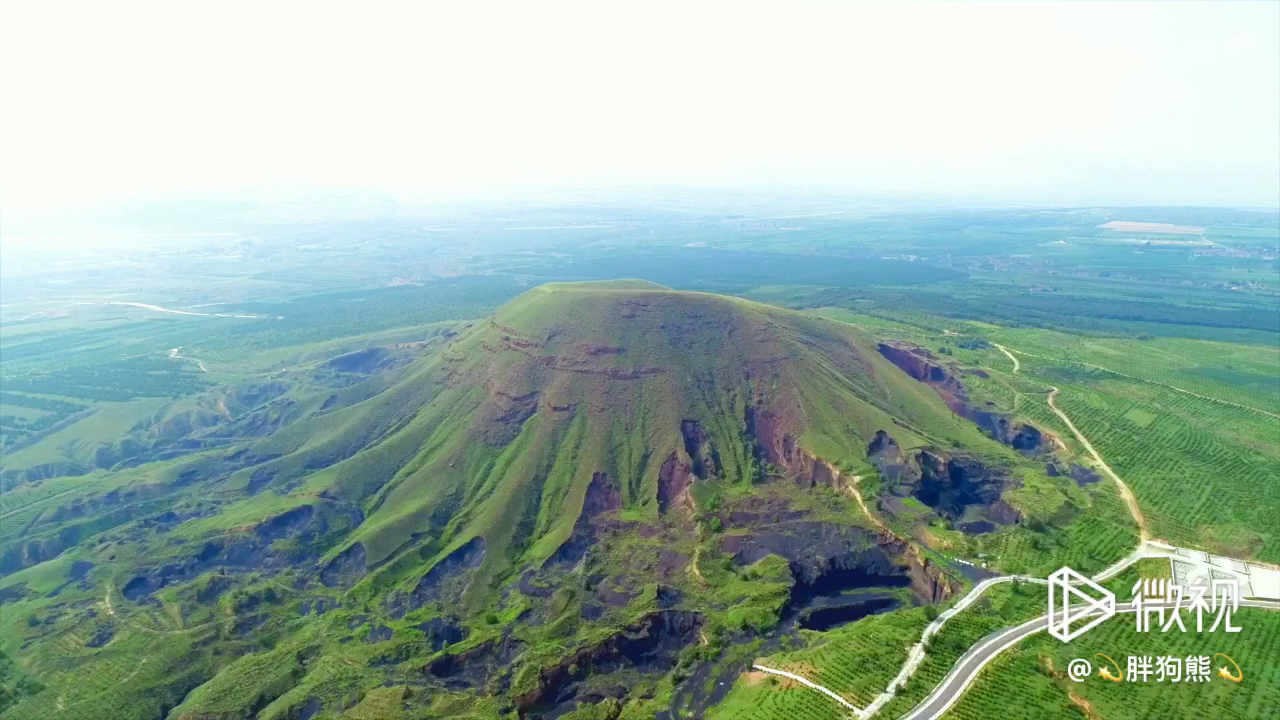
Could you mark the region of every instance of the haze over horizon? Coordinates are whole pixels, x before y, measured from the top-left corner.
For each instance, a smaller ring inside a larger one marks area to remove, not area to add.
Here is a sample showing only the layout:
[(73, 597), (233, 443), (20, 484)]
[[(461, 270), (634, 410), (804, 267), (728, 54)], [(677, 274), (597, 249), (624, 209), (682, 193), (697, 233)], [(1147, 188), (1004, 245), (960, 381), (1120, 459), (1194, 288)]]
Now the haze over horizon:
[(710, 3), (609, 6), (576, 3), (431, 5), (380, 3), (359, 14), (334, 6), (234, 3), (205, 7), (133, 2), (109, 5), (11, 2), (0, 13), (0, 65), (8, 68), (0, 197), (8, 229), (71, 207), (163, 194), (217, 195), (264, 187), (364, 187), (408, 197), (468, 197), (496, 188), (612, 187), (631, 183), (746, 188), (813, 187), (1064, 205), (1208, 205), (1276, 208), (1280, 196), (1280, 3)]

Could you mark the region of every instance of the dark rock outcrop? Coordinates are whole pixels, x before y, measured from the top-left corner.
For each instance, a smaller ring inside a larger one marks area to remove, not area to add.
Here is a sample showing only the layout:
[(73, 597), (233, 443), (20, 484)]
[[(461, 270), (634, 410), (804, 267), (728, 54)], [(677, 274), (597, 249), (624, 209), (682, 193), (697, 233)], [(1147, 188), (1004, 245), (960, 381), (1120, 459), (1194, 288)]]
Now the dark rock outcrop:
[[(977, 506), (985, 520), (1000, 525), (1014, 524), (1021, 520), (1020, 514), (1002, 498), (1004, 491), (1018, 486), (1018, 481), (998, 468), (993, 468), (972, 457), (928, 449), (921, 449), (905, 454), (893, 438), (883, 431), (878, 431), (868, 446), (867, 457), (885, 480), (889, 492), (900, 497), (912, 496), (931, 508), (941, 517), (954, 521), (967, 520), (971, 523), (980, 521), (972, 518), (968, 508)], [(968, 531), (978, 533), (992, 531), (984, 525), (971, 525)]]
[(953, 586), (940, 569), (912, 552), (906, 543), (863, 528), (811, 521), (795, 521), (761, 529), (746, 535), (726, 535), (721, 550), (733, 555), (735, 565), (752, 564), (769, 555), (776, 555), (787, 560), (794, 582), (788, 607), (794, 610), (805, 606), (816, 596), (867, 588), (911, 587), (921, 602), (937, 602), (950, 596)]
[(695, 478), (691, 468), (680, 458), (678, 453), (672, 453), (664, 462), (659, 471), (657, 498), (659, 512), (665, 514), (674, 506), (682, 506), (690, 502), (688, 491)]
[(427, 675), (442, 681), (448, 687), (460, 689), (470, 689), (487, 686), (492, 678), (503, 688), (509, 683), (509, 675), (513, 661), (524, 651), (525, 643), (505, 634), (501, 639), (489, 640), (457, 653), (442, 656), (428, 663), (424, 670)]
[(963, 516), (966, 507), (972, 505), (990, 505), (998, 501), (1007, 481), (976, 460), (961, 456), (946, 457), (926, 451), (920, 451), (916, 457), (916, 462), (921, 471), (919, 486), (912, 492), (915, 497), (945, 517), (956, 520)]
[[(932, 387), (953, 412), (975, 423), (994, 439), (1025, 454), (1035, 455), (1047, 452), (1052, 446), (1047, 436), (1033, 425), (1014, 421), (1007, 415), (988, 409), (977, 408), (972, 405), (959, 378), (963, 371), (943, 365), (942, 361), (926, 349), (904, 342), (879, 343), (877, 348), (882, 355), (913, 378)], [(967, 371), (984, 378), (982, 371)]]
[(585, 494), (582, 507), (570, 536), (543, 565), (575, 564), (583, 558), (590, 547), (595, 544), (597, 538), (596, 521), (599, 516), (619, 510), (622, 506), (622, 498), (620, 492), (607, 473), (595, 472), (592, 477)]
[(622, 499), (618, 489), (607, 473), (595, 472), (585, 494), (581, 515), (589, 519), (604, 513), (621, 509), (622, 505)]
[(653, 673), (667, 673), (674, 667), (680, 652), (686, 646), (696, 641), (704, 621), (701, 614), (672, 610), (666, 610), (649, 614), (598, 644), (583, 648), (542, 671), (536, 687), (514, 700), (521, 714), (536, 714), (536, 710), (576, 704), (581, 681), (589, 675), (600, 675), (624, 669)]
[(328, 587), (349, 587), (361, 578), (367, 572), (366, 561), (366, 550), (362, 543), (356, 542), (340, 553), (321, 570), (320, 577), (322, 584)]
[(422, 607), (428, 603), (461, 596), (465, 589), (470, 572), (480, 566), (485, 556), (485, 539), (477, 535), (455, 549), (433, 566), (418, 582), (409, 594), (398, 593), (391, 596), (386, 603), (389, 612), (393, 618), (401, 617), (410, 610)]
[(775, 413), (763, 409), (747, 408), (745, 421), (748, 434), (755, 440), (759, 458), (772, 464), (804, 487), (823, 485), (842, 490), (845, 482), (837, 469), (800, 447), (797, 441), (787, 430), (788, 423)]
[(718, 453), (712, 444), (710, 435), (701, 427), (700, 423), (694, 420), (682, 420), (681, 425), (681, 433), (685, 450), (691, 461), (692, 465), (691, 470), (696, 477), (701, 479), (720, 474), (720, 461)]
[[(125, 598), (134, 601), (142, 601), (152, 593), (168, 585), (189, 580), (211, 569), (236, 572), (256, 571), (271, 574), (283, 568), (314, 563), (318, 554), (317, 550), (298, 544), (281, 545), (274, 541), (281, 538), (313, 538), (327, 522), (325, 514), (311, 506), (303, 506), (310, 509), (295, 508), (259, 525), (251, 532), (239, 532), (204, 542), (194, 553), (184, 558), (146, 569), (126, 582), (121, 591)], [(363, 564), (363, 547), (358, 555)]]
[(441, 617), (413, 626), (425, 634), (426, 642), (431, 649), (438, 652), (448, 646), (461, 642), (467, 638), (470, 633), (469, 629), (462, 625), (457, 618), (445, 618)]

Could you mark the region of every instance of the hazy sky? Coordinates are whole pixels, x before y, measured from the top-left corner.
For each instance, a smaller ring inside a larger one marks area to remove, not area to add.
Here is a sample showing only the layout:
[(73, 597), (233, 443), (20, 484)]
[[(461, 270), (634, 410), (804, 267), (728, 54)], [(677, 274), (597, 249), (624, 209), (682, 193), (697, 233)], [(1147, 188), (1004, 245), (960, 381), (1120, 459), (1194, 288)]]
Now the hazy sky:
[(602, 183), (631, 180), (700, 183), (831, 183), (859, 188), (1029, 198), (1086, 203), (1150, 203), (1274, 206), (1280, 203), (1280, 2), (977, 3), (833, 2), (424, 2), (174, 2), (7, 0), (0, 4), (0, 201), (11, 218), (34, 209), (137, 193), (271, 184), (472, 190), (493, 183)]

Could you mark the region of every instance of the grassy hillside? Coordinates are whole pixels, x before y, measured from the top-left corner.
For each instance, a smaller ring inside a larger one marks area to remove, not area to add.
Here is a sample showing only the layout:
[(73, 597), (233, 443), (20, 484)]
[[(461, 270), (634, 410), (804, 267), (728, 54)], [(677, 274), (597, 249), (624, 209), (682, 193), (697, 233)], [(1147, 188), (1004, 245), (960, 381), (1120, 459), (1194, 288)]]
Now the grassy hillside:
[(251, 447), (252, 454), (282, 456), (231, 475), (222, 486), (229, 492), (266, 489), (310, 494), (327, 493), (364, 506), (369, 516), (346, 546), (360, 542), (370, 567), (428, 545), (413, 538), (427, 535), (439, 558), (476, 535), (485, 538), (487, 575), (498, 578), (518, 559), (542, 561), (568, 538), (593, 475), (604, 472), (618, 489), (625, 511), (650, 520), (658, 515), (659, 469), (670, 456), (692, 465), (681, 431), (682, 421), (698, 422), (717, 451), (718, 477), (746, 481), (761, 474), (745, 428), (748, 408), (768, 410), (809, 451), (831, 462), (863, 463), (866, 445), (878, 430), (892, 427), (903, 446), (960, 444), (999, 455), (1000, 449), (951, 414), (927, 389), (905, 377), (877, 354), (869, 337), (847, 326), (733, 298), (697, 293), (676, 293), (646, 282), (550, 284), (524, 294), (434, 357), (406, 370), (397, 383), (374, 397), (295, 425)]

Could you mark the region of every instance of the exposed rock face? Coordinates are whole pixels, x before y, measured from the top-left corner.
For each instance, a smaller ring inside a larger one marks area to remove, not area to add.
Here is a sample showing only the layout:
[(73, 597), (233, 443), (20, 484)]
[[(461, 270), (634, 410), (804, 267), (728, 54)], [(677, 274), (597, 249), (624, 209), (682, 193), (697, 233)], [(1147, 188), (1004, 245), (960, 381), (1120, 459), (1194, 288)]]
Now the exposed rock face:
[(877, 349), (884, 357), (915, 379), (931, 385), (954, 389), (963, 392), (959, 382), (953, 374), (938, 364), (936, 356), (924, 349), (905, 343), (879, 343)]
[(1102, 476), (1095, 472), (1089, 468), (1079, 464), (1072, 464), (1067, 474), (1075, 480), (1078, 486), (1082, 487), (1102, 480)]
[(696, 641), (704, 620), (700, 614), (675, 610), (664, 610), (645, 616), (635, 623), (598, 644), (580, 649), (558, 663), (542, 670), (537, 687), (514, 700), (522, 716), (537, 716), (539, 711), (576, 703), (580, 682), (590, 675), (599, 675), (625, 669), (654, 673), (667, 673), (674, 667), (681, 649)]
[(438, 658), (423, 668), (426, 674), (441, 680), (449, 687), (469, 689), (486, 686), (492, 678), (504, 690), (509, 684), (509, 675), (512, 663), (526, 647), (525, 643), (505, 634), (501, 639), (487, 641), (459, 653)]
[(719, 455), (711, 441), (711, 436), (703, 429), (697, 420), (681, 420), (680, 429), (684, 452), (683, 457), (678, 451), (671, 454), (664, 462), (659, 471), (659, 480), (657, 498), (660, 513), (666, 514), (672, 507), (681, 507), (693, 511), (693, 502), (688, 490), (694, 482), (720, 474), (721, 466)]
[(547, 561), (544, 565), (567, 564), (576, 564), (583, 558), (586, 552), (597, 540), (597, 518), (620, 509), (623, 505), (620, 492), (607, 473), (595, 472), (585, 494), (582, 508), (570, 536)]
[(748, 565), (772, 554), (786, 559), (795, 582), (789, 604), (793, 609), (807, 604), (814, 596), (861, 588), (910, 586), (922, 602), (934, 602), (950, 597), (953, 588), (940, 569), (910, 551), (906, 542), (864, 529), (821, 522), (796, 521), (783, 523), (743, 535), (725, 536), (722, 549), (734, 555), (735, 564)]
[(297, 535), (304, 542), (311, 539), (315, 533), (323, 534), (328, 526), (322, 521), (313, 525), (309, 524), (314, 514), (314, 508), (310, 505), (303, 505), (287, 511), (267, 520), (256, 527), (254, 533), (264, 540), (273, 540)]
[(681, 424), (681, 431), (685, 450), (692, 463), (692, 471), (695, 476), (701, 479), (720, 474), (720, 462), (718, 454), (710, 442), (710, 436), (700, 425), (696, 420), (684, 420)]
[[(322, 506), (307, 505), (294, 508), (261, 523), (248, 532), (238, 532), (205, 542), (191, 555), (180, 560), (149, 568), (129, 580), (120, 590), (126, 599), (141, 602), (154, 592), (168, 585), (189, 580), (210, 569), (219, 568), (234, 572), (255, 571), (273, 573), (285, 567), (314, 563), (319, 553), (309, 542), (327, 531), (334, 522), (341, 522), (341, 517)], [(141, 522), (153, 522), (158, 525), (177, 524), (181, 517), (169, 512), (170, 517), (150, 518)], [(298, 539), (299, 543), (279, 544), (274, 541), (285, 538)], [(359, 559), (363, 563), (362, 546)]]
[(746, 423), (748, 434), (755, 438), (760, 456), (782, 470), (804, 487), (813, 487), (820, 484), (843, 490), (844, 482), (839, 471), (802, 448), (787, 430), (785, 421), (773, 412), (755, 408), (747, 408)]
[(622, 499), (617, 487), (607, 473), (595, 472), (585, 495), (581, 516), (592, 518), (603, 513), (620, 509), (622, 505)]
[[(945, 367), (940, 360), (926, 349), (903, 342), (879, 343), (878, 349), (881, 354), (913, 378), (930, 386), (935, 390), (953, 412), (975, 423), (994, 439), (1025, 454), (1034, 455), (1046, 452), (1051, 448), (1051, 444), (1043, 432), (1031, 424), (1015, 422), (1006, 415), (990, 410), (973, 407), (959, 378), (960, 372), (952, 368)], [(973, 374), (986, 377), (981, 371), (969, 371)]]
[(684, 505), (690, 501), (688, 490), (695, 478), (692, 468), (681, 459), (677, 453), (672, 453), (660, 468), (657, 498), (660, 513), (667, 513), (673, 506)]
[(883, 430), (878, 430), (869, 444), (867, 451), (868, 457), (875, 461), (886, 462), (901, 462), (901, 451), (896, 441)]
[(535, 392), (518, 395), (512, 395), (497, 389), (490, 395), (480, 410), (485, 430), (480, 436), (483, 441), (497, 447), (503, 446), (514, 440), (525, 422), (538, 410), (539, 394)]
[[(901, 497), (913, 496), (946, 519), (958, 521), (966, 517), (968, 508), (978, 505), (987, 521), (1005, 526), (1020, 521), (1020, 514), (1001, 498), (1004, 491), (1017, 486), (1017, 480), (968, 456), (924, 449), (905, 454), (893, 438), (879, 430), (868, 447), (868, 459), (877, 467), (892, 493)], [(994, 528), (976, 524), (969, 531), (987, 532)]]
[(469, 629), (462, 625), (457, 618), (436, 618), (427, 622), (414, 626), (426, 634), (426, 642), (433, 651), (439, 651), (448, 646), (462, 641), (470, 634)]
[(985, 431), (992, 438), (1026, 455), (1038, 455), (1051, 449), (1052, 445), (1047, 436), (1034, 425), (1016, 422), (1002, 414), (990, 411), (977, 409), (960, 402), (948, 402), (949, 406), (958, 414), (972, 421)]
[(335, 587), (340, 586), (347, 587), (353, 584), (366, 573), (366, 553), (363, 543), (356, 542), (333, 559), (321, 572), (320, 578), (323, 584), (329, 587)]
[(913, 589), (924, 602), (931, 603), (939, 603), (950, 599), (960, 587), (945, 576), (941, 568), (928, 559), (922, 559), (917, 549), (912, 551), (908, 565)]
[[(777, 531), (726, 537), (725, 551), (735, 554), (735, 561), (746, 565), (773, 553), (787, 559), (796, 582), (791, 603), (804, 602), (806, 596), (843, 588), (910, 585), (922, 602), (937, 602), (950, 596), (954, 587), (939, 568), (917, 555), (908, 553), (908, 546), (897, 538), (888, 538), (862, 529), (798, 521), (779, 523)], [(784, 421), (770, 412), (749, 407), (746, 418), (748, 433), (755, 438), (761, 456), (786, 472), (805, 488), (823, 484), (841, 491), (846, 483), (839, 470), (804, 450), (784, 428)], [(868, 455), (888, 478), (903, 479), (915, 486), (926, 476), (919, 466), (920, 458), (904, 459), (898, 444), (886, 433), (879, 430), (868, 447)], [(959, 473), (962, 479), (977, 475), (981, 465), (972, 460), (975, 466)], [(1003, 487), (996, 487), (992, 501), (998, 500)], [(937, 490), (940, 498), (945, 485), (939, 482)], [(727, 516), (731, 524), (736, 515)]]
[(963, 457), (944, 457), (922, 450), (915, 458), (921, 472), (920, 485), (912, 495), (945, 517), (957, 519), (963, 516), (965, 507), (971, 505), (989, 505), (999, 500), (1005, 482), (976, 460)]
[(1004, 525), (1009, 525), (1021, 522), (1022, 518), (1021, 513), (1014, 508), (1007, 502), (1002, 499), (988, 505), (986, 509), (987, 516), (994, 522)]
[(485, 541), (483, 537), (475, 536), (454, 550), (434, 565), (419, 581), (412, 592), (406, 596), (402, 594), (393, 595), (387, 602), (389, 614), (394, 618), (402, 617), (408, 610), (419, 608), (427, 603), (460, 596), (464, 591), (468, 572), (480, 566), (485, 556)]

